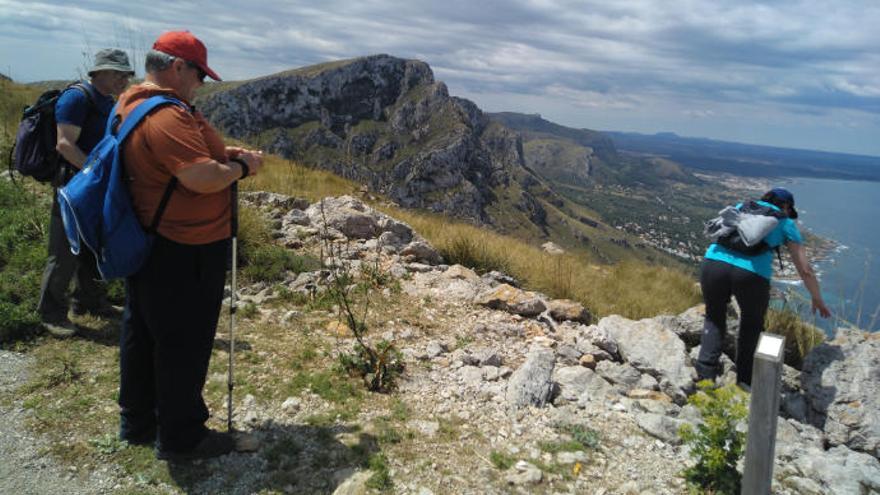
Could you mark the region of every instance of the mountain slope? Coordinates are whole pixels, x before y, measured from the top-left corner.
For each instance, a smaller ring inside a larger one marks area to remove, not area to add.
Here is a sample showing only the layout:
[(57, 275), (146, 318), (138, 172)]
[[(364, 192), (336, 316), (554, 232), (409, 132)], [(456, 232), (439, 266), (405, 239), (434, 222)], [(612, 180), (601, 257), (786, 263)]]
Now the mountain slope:
[[(599, 260), (658, 257), (658, 253), (639, 245), (638, 240), (605, 226), (590, 209), (561, 197), (541, 174), (527, 164), (522, 134), (491, 118), (470, 101), (450, 96), (444, 83), (436, 81), (429, 66), (423, 62), (377, 55), (307, 67), (241, 82), (210, 85), (197, 102), (200, 109), (224, 134), (252, 142), (271, 152), (308, 165), (323, 168), (360, 183), (405, 207), (444, 213), (532, 241), (555, 240), (568, 247), (596, 254)], [(595, 148), (613, 156), (613, 147), (607, 139), (598, 135)]]
[(584, 185), (593, 184), (654, 187), (671, 181), (689, 183), (695, 183), (696, 179), (680, 165), (669, 160), (643, 159), (618, 152), (612, 139), (604, 133), (588, 129), (574, 129), (550, 122), (537, 115), (504, 112), (489, 114), (491, 118), (520, 133), (523, 139), (526, 164), (543, 176), (555, 182), (565, 185)]

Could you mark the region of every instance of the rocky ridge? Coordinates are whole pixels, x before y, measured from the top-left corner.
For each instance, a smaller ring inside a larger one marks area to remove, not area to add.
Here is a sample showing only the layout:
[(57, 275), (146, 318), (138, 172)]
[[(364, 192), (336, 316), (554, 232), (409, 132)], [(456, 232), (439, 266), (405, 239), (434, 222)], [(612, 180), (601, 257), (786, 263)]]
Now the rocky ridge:
[(421, 208), (483, 223), (493, 223), (486, 206), (495, 201), (498, 189), (507, 190), (513, 181), (529, 185), (511, 193), (511, 202), (540, 227), (547, 213), (533, 194), (553, 195), (524, 165), (521, 140), (517, 134), (489, 120), (475, 104), (467, 100), (450, 96), (445, 84), (435, 80), (430, 67), (423, 62), (377, 55), (300, 69), (248, 81), (234, 87), (209, 94), (199, 99), (199, 107), (215, 126), (231, 137), (256, 141), (266, 150), (291, 159), (330, 170), (342, 176), (362, 183), (407, 208)]
[[(580, 492), (589, 487), (597, 493), (685, 493), (680, 471), (691, 462), (676, 433), (683, 423), (699, 424), (699, 412), (685, 403), (694, 386), (693, 362), (702, 325), (702, 308), (636, 321), (612, 315), (595, 322), (577, 302), (552, 300), (542, 294), (518, 289), (516, 281), (498, 272), (480, 276), (462, 265), (445, 266), (439, 254), (406, 226), (349, 197), (331, 198), (299, 210), (283, 210), (289, 199), (266, 193), (255, 193), (246, 200), (277, 218), (298, 217), (298, 222), (282, 221), (276, 236), (284, 243), (306, 247), (329, 226), (332, 237), (347, 244), (346, 258), (357, 268), (361, 263), (376, 263), (400, 281), (405, 296), (437, 302), (424, 316), (439, 323), (443, 331), (424, 336), (417, 328), (390, 328), (382, 334), (402, 347), (408, 369), (397, 393), (412, 399), (417, 416), (411, 427), (431, 437), (441, 423), (452, 418), (467, 424), (457, 443), (461, 458), (476, 458), (477, 468), (441, 479), (459, 493)], [(877, 460), (876, 393), (866, 383), (879, 355), (878, 340), (855, 331), (841, 329), (838, 339), (819, 346), (808, 359), (803, 373), (786, 366), (785, 394), (777, 441), (775, 493), (880, 493), (880, 464)], [(545, 442), (569, 438), (565, 432), (576, 426), (599, 432), (602, 448), (550, 453), (539, 448)], [(403, 463), (394, 467), (395, 486), (400, 493), (434, 493), (438, 479)], [(502, 452), (518, 461), (506, 471), (500, 472), (485, 461), (490, 451)], [(272, 288), (254, 288), (244, 298), (260, 303), (274, 297)], [(303, 274), (287, 282), (289, 290), (306, 290), (304, 281), (320, 275)], [(725, 358), (726, 380), (734, 380), (733, 363)], [(272, 404), (252, 416), (265, 419), (272, 416)], [(563, 475), (562, 465), (574, 470), (575, 476)]]

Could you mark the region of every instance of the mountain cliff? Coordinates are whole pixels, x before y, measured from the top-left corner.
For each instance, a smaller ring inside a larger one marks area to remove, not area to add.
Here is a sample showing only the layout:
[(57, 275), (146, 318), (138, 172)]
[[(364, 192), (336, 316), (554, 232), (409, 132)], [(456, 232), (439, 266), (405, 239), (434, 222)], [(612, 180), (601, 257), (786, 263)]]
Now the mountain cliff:
[[(532, 242), (552, 240), (568, 248), (592, 252), (600, 260), (610, 261), (633, 257), (657, 259), (658, 253), (636, 238), (606, 224), (589, 203), (568, 193), (561, 197), (565, 185), (615, 184), (630, 179), (628, 166), (607, 137), (595, 131), (569, 129), (530, 115), (484, 113), (473, 102), (450, 95), (444, 82), (436, 81), (430, 67), (421, 61), (376, 55), (301, 68), (242, 82), (212, 84), (206, 87), (196, 103), (206, 116), (225, 135), (247, 141), (268, 151), (307, 165), (328, 170), (359, 183), (406, 208), (417, 208), (465, 219)], [(622, 172), (614, 168), (623, 163)]]
[(255, 79), (205, 95), (198, 103), (202, 111), (223, 132), (235, 138), (256, 140), (268, 151), (334, 172), (367, 185), (372, 190), (384, 194), (402, 206), (440, 212), (482, 223), (494, 223), (486, 207), (510, 190), (511, 182), (525, 182), (509, 200), (539, 228), (546, 213), (531, 192), (550, 195), (546, 188), (534, 187), (541, 180), (524, 167), (521, 139), (517, 134), (492, 121), (471, 101), (450, 96), (444, 83), (436, 81), (428, 65), (420, 61), (377, 55), (304, 68)]

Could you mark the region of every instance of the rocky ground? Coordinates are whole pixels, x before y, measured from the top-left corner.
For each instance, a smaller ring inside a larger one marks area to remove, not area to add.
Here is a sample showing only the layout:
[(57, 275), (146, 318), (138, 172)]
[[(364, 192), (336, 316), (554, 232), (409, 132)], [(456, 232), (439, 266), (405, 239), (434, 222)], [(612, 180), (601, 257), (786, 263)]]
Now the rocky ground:
[[(702, 325), (701, 309), (636, 321), (612, 315), (597, 321), (579, 304), (524, 290), (509, 276), (495, 272), (480, 276), (466, 267), (445, 265), (437, 252), (406, 225), (378, 213), (352, 197), (330, 198), (321, 206), (266, 193), (252, 193), (243, 199), (270, 217), (277, 241), (300, 252), (334, 253), (329, 265), (343, 267), (353, 276), (379, 272), (390, 282), (376, 295), (370, 337), (391, 340), (402, 352), (405, 370), (392, 394), (369, 394), (351, 414), (346, 414), (314, 385), (290, 396), (252, 386), (236, 395), (236, 422), (255, 442), (256, 453), (237, 453), (201, 464), (199, 477), (183, 484), (157, 483), (147, 493), (366, 493), (376, 472), (386, 473), (388, 492), (413, 494), (512, 493), (687, 494), (681, 471), (693, 462), (677, 435), (680, 425), (700, 423), (700, 412), (686, 403), (695, 386), (692, 362)], [(820, 346), (807, 360), (803, 373), (786, 367), (783, 404), (777, 437), (774, 494), (880, 493), (880, 399), (876, 389), (880, 371), (880, 339), (855, 331), (839, 330), (837, 340)], [(242, 288), (241, 304), (257, 307), (252, 331), (243, 330), (240, 369), (267, 369), (258, 382), (268, 388), (287, 386), (297, 358), (289, 356), (283, 368), (271, 359), (293, 348), (303, 360), (308, 346), (328, 350), (331, 358), (355, 344), (347, 328), (282, 303), (294, 293), (313, 298), (326, 284), (326, 269), (292, 276), (279, 285), (258, 284)], [(110, 465), (103, 475), (112, 479), (98, 484), (93, 477), (63, 478), (64, 468), (52, 468), (71, 489), (44, 493), (75, 493), (83, 482), (86, 494), (141, 488), (135, 475), (118, 474)], [(4, 438), (1, 469), (12, 463), (12, 472), (34, 472), (35, 465), (13, 454)], [(381, 452), (384, 466), (342, 462), (353, 451)], [(21, 369), (22, 357), (3, 354), (0, 366)], [(3, 427), (18, 437), (30, 435), (17, 422)], [(212, 368), (208, 390), (226, 378)], [(315, 428), (315, 416), (336, 416)], [(322, 331), (302, 331), (320, 321)], [(731, 380), (729, 359), (725, 380)]]

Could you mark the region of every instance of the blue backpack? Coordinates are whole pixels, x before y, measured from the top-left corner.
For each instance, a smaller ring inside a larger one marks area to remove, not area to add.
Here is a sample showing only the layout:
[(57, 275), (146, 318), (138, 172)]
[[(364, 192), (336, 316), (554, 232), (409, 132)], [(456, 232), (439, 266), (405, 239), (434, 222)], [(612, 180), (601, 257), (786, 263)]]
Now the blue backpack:
[[(138, 105), (125, 119), (117, 132), (118, 117), (111, 117), (108, 121), (105, 136), (88, 156), (83, 167), (66, 186), (58, 190), (58, 200), (65, 231), (72, 253), (79, 254), (82, 243), (95, 254), (98, 270), (104, 280), (127, 277), (137, 272), (145, 262), (149, 254), (154, 234), (177, 180), (173, 177), (166, 188), (151, 225), (145, 232), (133, 209), (125, 178), (123, 159), (123, 145), (130, 133), (148, 114), (162, 105), (175, 104), (187, 109), (186, 105), (174, 98), (160, 95), (151, 97)], [(110, 115), (116, 116), (115, 106)]]

